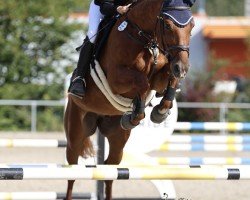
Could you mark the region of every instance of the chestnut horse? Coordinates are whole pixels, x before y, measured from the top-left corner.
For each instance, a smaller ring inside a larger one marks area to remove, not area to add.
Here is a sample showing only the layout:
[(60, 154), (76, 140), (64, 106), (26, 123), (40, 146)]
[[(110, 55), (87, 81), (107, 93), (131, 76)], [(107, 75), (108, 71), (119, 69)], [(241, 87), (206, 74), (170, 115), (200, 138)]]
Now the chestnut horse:
[[(168, 18), (163, 14), (163, 6), (164, 0), (139, 0), (132, 5), (129, 12), (125, 15), (120, 17), (112, 29), (106, 44), (101, 54), (99, 61), (101, 67), (106, 77), (106, 81), (114, 96), (123, 97), (129, 106), (125, 108), (121, 108), (103, 93), (100, 89), (99, 85), (92, 76), (86, 77), (87, 87), (86, 96), (82, 99), (69, 95), (64, 122), (67, 140), (67, 147), (66, 151), (68, 164), (77, 164), (79, 156), (88, 157), (94, 154), (93, 148), (89, 137), (94, 134), (97, 128), (108, 139), (109, 145), (109, 154), (104, 164), (119, 164), (122, 158), (123, 153), (123, 149), (131, 133), (131, 129), (138, 125), (145, 116), (144, 109), (148, 104), (147, 99), (152, 90), (163, 96), (159, 105), (155, 106), (151, 114), (151, 120), (156, 123), (161, 123), (169, 114), (169, 110), (172, 106), (172, 102), (180, 79), (185, 77), (189, 67), (189, 44), (191, 31), (194, 25), (192, 19), (186, 26), (180, 26)], [(112, 180), (105, 181), (106, 189), (105, 191), (107, 200), (112, 199)], [(74, 180), (69, 180), (66, 199), (71, 200), (71, 198)], [(91, 74), (98, 70), (91, 68)], [(183, 9), (183, 8), (169, 8), (168, 9)]]

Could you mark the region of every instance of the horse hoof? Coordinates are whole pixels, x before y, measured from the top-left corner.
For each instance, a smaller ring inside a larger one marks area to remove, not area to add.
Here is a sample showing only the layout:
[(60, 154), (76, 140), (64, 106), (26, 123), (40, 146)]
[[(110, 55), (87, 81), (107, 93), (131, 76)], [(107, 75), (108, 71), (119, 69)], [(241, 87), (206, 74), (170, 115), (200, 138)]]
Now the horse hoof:
[(131, 118), (131, 116), (132, 112), (127, 112), (121, 117), (120, 124), (122, 128), (122, 129), (126, 130), (130, 130), (136, 127), (136, 125), (133, 125), (130, 120)]
[(153, 123), (155, 123), (159, 124), (163, 122), (168, 116), (169, 114), (170, 116), (170, 110), (168, 109), (166, 113), (163, 114), (159, 113), (158, 108), (159, 110), (159, 105), (158, 105), (154, 107), (151, 113), (150, 118)]

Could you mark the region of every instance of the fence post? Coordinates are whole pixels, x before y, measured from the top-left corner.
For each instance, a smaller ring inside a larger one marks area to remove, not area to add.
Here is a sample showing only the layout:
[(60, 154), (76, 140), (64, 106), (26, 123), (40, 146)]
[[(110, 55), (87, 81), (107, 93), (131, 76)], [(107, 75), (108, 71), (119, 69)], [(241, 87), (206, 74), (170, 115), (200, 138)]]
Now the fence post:
[(37, 103), (36, 101), (32, 101), (31, 104), (31, 132), (35, 133), (37, 130)]
[[(101, 133), (97, 128), (97, 137), (98, 149), (97, 160), (97, 164), (104, 164), (105, 154), (105, 139), (103, 135), (101, 135)], [(104, 181), (99, 181), (101, 180), (97, 181), (97, 199), (100, 200), (104, 200)]]
[[(226, 114), (228, 110), (228, 109), (225, 103), (220, 103), (220, 122), (226, 122), (227, 121), (226, 118)], [(226, 134), (227, 132), (227, 130), (224, 130), (224, 129), (219, 132), (222, 134)]]

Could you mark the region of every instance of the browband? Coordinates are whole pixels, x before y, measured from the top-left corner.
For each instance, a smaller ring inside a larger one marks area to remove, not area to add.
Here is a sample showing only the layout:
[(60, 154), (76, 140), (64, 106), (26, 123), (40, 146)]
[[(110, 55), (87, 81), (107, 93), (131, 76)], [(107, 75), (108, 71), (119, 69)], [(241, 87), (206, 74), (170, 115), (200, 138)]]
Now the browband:
[(169, 7), (165, 7), (164, 6), (163, 11), (172, 10), (191, 10), (191, 8), (187, 6), (173, 6)]

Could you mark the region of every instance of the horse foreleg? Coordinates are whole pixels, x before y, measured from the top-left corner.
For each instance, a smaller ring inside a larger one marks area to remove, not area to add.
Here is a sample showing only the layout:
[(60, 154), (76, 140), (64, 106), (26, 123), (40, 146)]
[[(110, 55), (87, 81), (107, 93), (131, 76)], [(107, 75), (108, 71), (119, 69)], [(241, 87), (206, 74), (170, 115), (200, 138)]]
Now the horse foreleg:
[(125, 130), (129, 130), (135, 127), (139, 124), (141, 120), (145, 118), (145, 100), (140, 98), (142, 97), (138, 95), (138, 96), (133, 99), (133, 110), (132, 112), (128, 112), (123, 115), (121, 119), (121, 127)]
[(145, 116), (144, 112), (146, 99), (150, 87), (148, 79), (146, 75), (140, 71), (126, 67), (122, 66), (122, 67), (117, 66), (119, 67), (114, 68), (111, 74), (116, 74), (108, 77), (109, 85), (113, 86), (112, 87), (112, 91), (116, 94), (124, 95), (125, 96), (127, 95), (128, 98), (133, 98), (133, 110), (134, 111), (125, 113), (121, 120), (121, 125), (123, 129), (128, 130), (129, 130), (137, 126), (140, 122)]
[(153, 109), (150, 117), (152, 122), (160, 124), (158, 123), (160, 123), (164, 121), (170, 114), (170, 109), (171, 109), (173, 105), (173, 101), (175, 97), (176, 90), (179, 83), (179, 79), (175, 78), (176, 77), (171, 77), (168, 86), (160, 103), (161, 104), (156, 105)]

